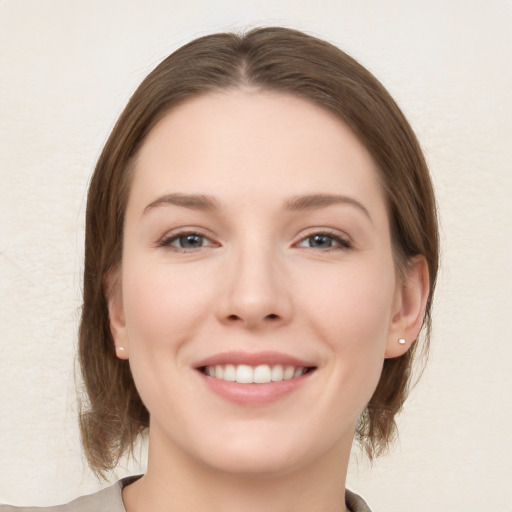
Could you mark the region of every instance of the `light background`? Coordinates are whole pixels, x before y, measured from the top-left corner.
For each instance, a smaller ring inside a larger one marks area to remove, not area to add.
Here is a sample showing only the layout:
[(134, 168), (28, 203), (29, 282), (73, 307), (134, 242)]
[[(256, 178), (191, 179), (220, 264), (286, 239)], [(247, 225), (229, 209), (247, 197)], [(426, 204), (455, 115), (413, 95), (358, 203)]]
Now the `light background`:
[[(429, 365), (400, 418), (401, 437), (393, 452), (371, 467), (360, 457), (351, 464), (348, 485), (363, 495), (376, 512), (485, 511), (512, 512), (512, 321), (511, 223), (512, 215), (512, 2), (508, 0), (385, 0), (258, 0), (175, 1), (153, 0), (3, 0), (0, 9), (0, 503), (43, 505), (67, 501), (101, 486), (84, 466), (78, 441), (74, 379), (74, 358), (80, 299), (84, 204), (88, 180), (99, 151), (123, 106), (138, 83), (166, 54), (194, 37), (214, 31), (278, 24), (303, 29), (333, 42), (365, 64), (395, 96), (417, 132), (431, 166), (441, 213), (443, 260), (435, 307), (435, 328)], [(116, 475), (138, 470), (133, 464)]]

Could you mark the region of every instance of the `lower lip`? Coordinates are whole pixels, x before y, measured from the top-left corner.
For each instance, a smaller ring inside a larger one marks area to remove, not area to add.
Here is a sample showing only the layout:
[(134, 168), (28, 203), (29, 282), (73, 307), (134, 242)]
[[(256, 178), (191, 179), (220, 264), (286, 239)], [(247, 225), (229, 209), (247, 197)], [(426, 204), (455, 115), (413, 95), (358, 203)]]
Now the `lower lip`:
[(292, 393), (297, 390), (307, 382), (315, 372), (313, 371), (296, 378), (274, 382), (259, 384), (254, 383), (250, 384), (243, 384), (210, 377), (198, 371), (207, 387), (222, 398), (238, 405), (262, 405), (274, 402)]

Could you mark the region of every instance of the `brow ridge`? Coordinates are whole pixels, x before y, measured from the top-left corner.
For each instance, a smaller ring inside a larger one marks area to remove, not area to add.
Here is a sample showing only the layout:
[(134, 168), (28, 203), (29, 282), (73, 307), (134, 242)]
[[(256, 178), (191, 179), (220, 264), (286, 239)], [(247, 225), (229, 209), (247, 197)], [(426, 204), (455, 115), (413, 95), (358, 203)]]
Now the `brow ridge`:
[(353, 206), (362, 211), (372, 222), (372, 219), (368, 210), (361, 202), (349, 196), (334, 194), (310, 194), (291, 197), (285, 201), (284, 208), (287, 211), (304, 211), (318, 209), (338, 204), (344, 204)]
[(218, 209), (219, 206), (217, 201), (211, 196), (199, 194), (170, 193), (172, 194), (166, 194), (157, 198), (145, 207), (143, 214), (152, 209), (164, 205), (173, 205), (201, 211), (212, 211)]
[[(327, 194), (320, 193), (316, 194), (312, 194), (293, 196), (284, 201), (284, 211), (305, 211), (323, 208), (338, 204), (342, 204), (354, 206), (366, 215), (371, 222), (372, 220), (368, 210), (361, 202), (349, 196), (334, 194)], [(145, 207), (143, 214), (154, 208), (168, 204), (200, 211), (214, 211), (219, 209), (219, 203), (214, 197), (203, 194), (170, 193), (159, 197)]]

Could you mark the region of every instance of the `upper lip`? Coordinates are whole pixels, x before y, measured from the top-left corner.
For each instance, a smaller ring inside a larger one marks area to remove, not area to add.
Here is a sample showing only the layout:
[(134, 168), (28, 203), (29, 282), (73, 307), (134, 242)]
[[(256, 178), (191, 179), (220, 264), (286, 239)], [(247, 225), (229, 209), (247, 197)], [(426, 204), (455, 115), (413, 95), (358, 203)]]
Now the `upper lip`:
[(316, 365), (309, 361), (304, 360), (291, 355), (273, 351), (268, 351), (253, 353), (237, 351), (230, 351), (216, 354), (200, 361), (194, 365), (197, 369), (209, 366), (222, 365), (228, 364), (239, 365), (243, 364), (253, 366), (264, 365), (262, 364), (302, 367), (315, 367)]

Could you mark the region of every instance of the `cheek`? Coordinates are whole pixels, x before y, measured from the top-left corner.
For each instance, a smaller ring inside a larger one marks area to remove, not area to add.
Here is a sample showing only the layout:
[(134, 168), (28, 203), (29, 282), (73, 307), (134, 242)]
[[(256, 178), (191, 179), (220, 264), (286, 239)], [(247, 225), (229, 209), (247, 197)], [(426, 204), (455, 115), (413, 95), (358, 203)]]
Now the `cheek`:
[(199, 276), (184, 272), (179, 268), (156, 264), (148, 265), (135, 261), (126, 261), (123, 282), (123, 303), (130, 346), (130, 352), (137, 351), (171, 350), (176, 348), (193, 335), (211, 299), (207, 294), (207, 288)]
[(378, 262), (373, 265), (364, 265), (341, 268), (334, 271), (327, 269), (322, 272), (316, 272), (314, 286), (304, 282), (296, 297), (308, 298), (303, 308), (310, 311), (311, 318), (318, 323), (318, 327), (335, 347), (351, 349), (357, 347), (364, 350), (367, 345), (379, 346), (385, 342), (392, 315), (395, 290), (394, 271), (392, 263)]
[(199, 286), (196, 280), (179, 269), (160, 264), (150, 264), (134, 257), (123, 262), (123, 301), (128, 341), (130, 366), (137, 389), (144, 403), (152, 416), (186, 417), (187, 402), (182, 400), (170, 400), (169, 390), (189, 385), (182, 377), (186, 363), (183, 358), (183, 346), (188, 344), (195, 336), (207, 303), (204, 287)]
[(356, 418), (369, 400), (379, 380), (384, 360), (385, 349), (392, 316), (394, 291), (394, 274), (392, 265), (373, 273), (368, 267), (365, 272), (341, 272), (334, 277), (331, 273), (329, 281), (325, 280), (324, 292), (320, 293), (318, 285), (323, 281), (316, 281), (315, 292), (309, 294), (309, 302), (304, 307), (310, 311), (311, 327), (327, 348), (329, 355), (326, 365), (332, 377), (329, 381), (331, 386), (327, 394), (331, 400), (337, 403), (350, 404), (351, 411), (349, 415)]

